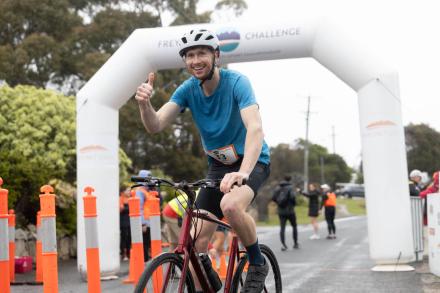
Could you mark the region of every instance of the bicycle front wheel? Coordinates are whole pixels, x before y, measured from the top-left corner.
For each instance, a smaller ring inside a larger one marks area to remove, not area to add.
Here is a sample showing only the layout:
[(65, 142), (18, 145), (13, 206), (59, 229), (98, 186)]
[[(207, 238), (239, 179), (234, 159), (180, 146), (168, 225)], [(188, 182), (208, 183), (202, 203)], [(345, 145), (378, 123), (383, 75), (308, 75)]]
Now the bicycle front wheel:
[[(263, 292), (269, 292), (282, 293), (282, 282), (280, 269), (276, 258), (274, 254), (270, 248), (263, 244), (259, 244), (261, 252), (269, 266), (269, 272), (266, 278), (265, 285)], [(233, 278), (231, 286), (231, 292), (236, 293), (243, 287), (247, 273), (248, 259), (247, 254), (240, 258), (239, 263), (235, 272)]]
[[(173, 293), (178, 292), (179, 284), (181, 278), (183, 266), (183, 261), (181, 257), (174, 253), (164, 253), (154, 258), (150, 263), (148, 263), (144, 271), (140, 277), (135, 289), (134, 293), (143, 293), (145, 288), (149, 292), (168, 292)], [(195, 293), (195, 288), (193, 279), (190, 270), (187, 270), (183, 291), (181, 292), (191, 293)]]

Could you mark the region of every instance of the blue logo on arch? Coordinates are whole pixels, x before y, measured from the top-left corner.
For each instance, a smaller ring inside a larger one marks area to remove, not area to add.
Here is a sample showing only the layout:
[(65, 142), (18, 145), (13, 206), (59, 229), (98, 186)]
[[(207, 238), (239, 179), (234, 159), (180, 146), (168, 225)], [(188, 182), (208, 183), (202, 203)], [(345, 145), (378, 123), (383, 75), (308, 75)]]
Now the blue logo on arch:
[(239, 46), (240, 38), (240, 33), (234, 28), (229, 28), (224, 28), (217, 31), (217, 36), (220, 42), (220, 51), (223, 52), (230, 52), (234, 50)]

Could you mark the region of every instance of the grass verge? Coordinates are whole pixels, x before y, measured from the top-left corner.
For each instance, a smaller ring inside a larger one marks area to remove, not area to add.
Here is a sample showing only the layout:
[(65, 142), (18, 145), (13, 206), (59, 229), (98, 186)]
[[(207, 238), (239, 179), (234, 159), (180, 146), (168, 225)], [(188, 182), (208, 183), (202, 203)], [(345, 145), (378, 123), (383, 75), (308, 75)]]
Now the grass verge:
[[(366, 215), (365, 203), (365, 199), (361, 198), (349, 199), (341, 198), (337, 198), (337, 211), (336, 218), (351, 216)], [(268, 207), (269, 216), (267, 221), (258, 222), (257, 225), (268, 226), (279, 225), (279, 220), (275, 203), (270, 203)], [(305, 205), (296, 206), (295, 211), (297, 219), (297, 224), (301, 225), (310, 223), (310, 219), (307, 214), (308, 214), (308, 207), (306, 202)], [(325, 221), (325, 219), (322, 210), (317, 221)]]

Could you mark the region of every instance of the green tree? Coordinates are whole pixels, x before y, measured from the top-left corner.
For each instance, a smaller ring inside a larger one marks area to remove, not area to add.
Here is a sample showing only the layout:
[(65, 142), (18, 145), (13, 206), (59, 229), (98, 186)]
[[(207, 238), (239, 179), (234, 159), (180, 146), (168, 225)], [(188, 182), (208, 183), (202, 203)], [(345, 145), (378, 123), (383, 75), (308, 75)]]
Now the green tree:
[[(35, 222), (35, 216), (39, 206), (39, 188), (46, 184), (53, 184), (57, 198), (57, 223), (66, 234), (74, 233), (76, 212), (75, 193), (76, 167), (75, 102), (74, 97), (68, 97), (54, 91), (40, 89), (30, 86), (17, 86), (13, 88), (6, 86), (1, 86), (0, 92), (0, 175), (4, 181), (4, 188), (9, 189), (9, 206), (16, 210), (19, 225), (24, 225), (30, 222)], [(131, 166), (131, 161), (120, 148), (120, 172), (121, 182), (127, 181), (129, 173), (127, 169)]]
[(122, 4), (129, 2), (141, 3), (143, 1), (109, 1), (61, 0), (57, 1), (47, 0), (29, 0), (25, 1), (3, 0), (0, 3), (0, 79), (4, 79), (9, 85), (25, 84), (45, 87), (49, 84), (57, 85), (66, 92), (75, 93), (102, 65), (121, 44), (134, 29), (141, 27), (150, 27), (158, 25), (158, 18), (143, 8), (149, 5), (135, 6), (132, 11), (123, 9)]
[(416, 169), (428, 172), (430, 174), (440, 169), (438, 162), (440, 161), (440, 133), (426, 124), (410, 124), (405, 127), (405, 138), (407, 155), (408, 167), (409, 171)]
[(4, 180), (6, 188), (9, 189), (9, 204), (16, 209), (18, 215), (25, 216), (18, 220), (22, 223), (33, 221), (39, 205), (39, 188), (53, 178), (64, 179), (69, 178), (71, 181), (74, 177), (76, 165), (75, 148), (75, 103), (73, 97), (66, 97), (53, 91), (38, 89), (27, 86), (18, 86), (14, 88), (3, 86), (0, 90), (0, 162), (0, 173)]
[[(291, 175), (295, 184), (300, 187), (304, 179), (304, 140), (300, 139), (292, 146), (285, 144), (280, 144), (273, 148), (271, 148), (271, 174), (270, 179), (274, 181), (278, 181), (282, 179), (285, 174)], [(321, 169), (320, 158), (323, 158), (325, 164), (323, 170), (326, 183), (334, 186), (336, 182), (346, 182), (350, 180), (351, 172), (351, 168), (349, 168), (342, 157), (336, 154), (329, 154), (325, 147), (315, 144), (309, 144), (309, 182), (317, 182), (321, 183)]]
[(288, 174), (293, 177), (293, 181), (297, 184), (303, 181), (303, 152), (298, 149), (294, 146), (287, 144), (279, 144), (276, 146), (271, 148), (271, 171), (270, 180), (278, 181), (282, 179), (284, 175)]
[(8, 0), (1, 0), (0, 5), (0, 78), (6, 80), (10, 85), (27, 84), (44, 87), (51, 78), (59, 73), (63, 66), (62, 57), (63, 47), (68, 36), (72, 33), (74, 28), (81, 24), (81, 18), (70, 10), (67, 1), (35, 0), (20, 1)]
[[(145, 27), (154, 27), (161, 26), (161, 16), (164, 11), (171, 12), (175, 17), (172, 25), (209, 22), (212, 11), (208, 11), (200, 14), (196, 11), (198, 0), (152, 0), (148, 1), (138, 0), (61, 0), (57, 1), (47, 0), (28, 0), (24, 1), (8, 0), (0, 0), (0, 78), (12, 86), (20, 84), (34, 85), (38, 87), (45, 87), (49, 84), (53, 86), (57, 85), (63, 92), (74, 94), (106, 61), (135, 29)], [(217, 9), (232, 9), (239, 14), (247, 7), (243, 0), (224, 0), (217, 3)]]

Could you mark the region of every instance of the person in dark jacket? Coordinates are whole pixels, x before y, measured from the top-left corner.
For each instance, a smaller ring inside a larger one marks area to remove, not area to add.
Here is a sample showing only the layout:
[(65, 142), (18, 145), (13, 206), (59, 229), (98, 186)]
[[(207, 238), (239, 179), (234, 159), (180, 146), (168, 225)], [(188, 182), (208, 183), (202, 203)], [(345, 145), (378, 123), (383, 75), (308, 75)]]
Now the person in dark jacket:
[(310, 218), (314, 233), (314, 234), (309, 238), (313, 240), (320, 239), (320, 237), (318, 233), (319, 228), (318, 224), (317, 219), (319, 215), (320, 205), (319, 203), (321, 194), (320, 190), (320, 186), (316, 183), (312, 183), (308, 185), (309, 191), (307, 192), (303, 192), (304, 196), (308, 197), (309, 201), (309, 208), (308, 215)]
[(288, 220), (292, 226), (293, 232), (293, 240), (294, 242), (293, 249), (299, 249), (297, 230), (296, 214), (295, 213), (294, 208), (296, 204), (295, 195), (294, 191), (290, 182), (292, 176), (286, 175), (284, 177), (284, 181), (280, 182), (273, 195), (272, 199), (277, 205), (277, 209), (280, 222), (280, 238), (282, 246), (281, 249), (283, 251), (287, 250), (287, 246), (285, 240), (285, 228)]
[(421, 190), (420, 183), (422, 179), (422, 172), (416, 169), (411, 171), (409, 177), (410, 177), (409, 184), (409, 188), (410, 196), (419, 196)]

